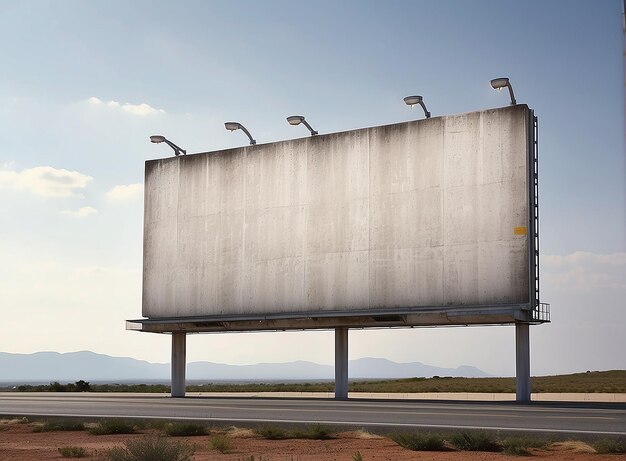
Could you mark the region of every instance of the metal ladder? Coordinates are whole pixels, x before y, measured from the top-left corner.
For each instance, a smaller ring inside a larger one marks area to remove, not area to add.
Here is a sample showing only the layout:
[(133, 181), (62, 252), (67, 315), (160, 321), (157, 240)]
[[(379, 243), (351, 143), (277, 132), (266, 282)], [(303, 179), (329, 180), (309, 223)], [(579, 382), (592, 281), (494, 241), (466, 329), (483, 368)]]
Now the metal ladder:
[(550, 305), (546, 303), (540, 303), (540, 296), (539, 269), (539, 217), (538, 194), (538, 118), (533, 115), (533, 128), (534, 132), (533, 149), (533, 158), (532, 177), (534, 192), (534, 198), (532, 206), (534, 207), (533, 226), (534, 250), (534, 270), (535, 296), (533, 314), (533, 320), (543, 322), (550, 322)]

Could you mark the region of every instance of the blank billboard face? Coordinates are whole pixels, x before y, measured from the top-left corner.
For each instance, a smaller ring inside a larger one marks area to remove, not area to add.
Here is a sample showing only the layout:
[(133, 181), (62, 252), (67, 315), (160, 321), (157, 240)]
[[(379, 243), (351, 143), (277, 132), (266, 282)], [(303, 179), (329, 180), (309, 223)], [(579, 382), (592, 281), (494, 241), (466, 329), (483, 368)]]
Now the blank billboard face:
[(276, 313), (308, 314), (323, 311), (352, 312), (370, 310), (529, 303), (529, 118), (528, 107), (518, 106), (377, 127), (242, 148), (184, 156), (146, 162), (144, 252), (143, 315), (150, 318), (228, 315), (254, 316)]

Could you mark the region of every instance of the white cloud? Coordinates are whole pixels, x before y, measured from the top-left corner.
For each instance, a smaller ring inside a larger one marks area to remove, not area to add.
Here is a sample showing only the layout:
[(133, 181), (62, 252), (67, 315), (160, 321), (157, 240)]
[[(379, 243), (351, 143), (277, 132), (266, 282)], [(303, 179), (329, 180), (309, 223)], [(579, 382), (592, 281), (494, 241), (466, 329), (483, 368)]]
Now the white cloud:
[(98, 212), (95, 208), (88, 206), (84, 207), (82, 207), (79, 209), (75, 211), (69, 210), (65, 210), (61, 211), (61, 214), (77, 217), (85, 217), (93, 214), (97, 214)]
[(541, 262), (550, 266), (559, 267), (576, 264), (602, 264), (616, 266), (622, 266), (626, 265), (626, 253), (599, 254), (579, 251), (571, 254), (562, 256), (548, 255), (542, 256)]
[(621, 252), (609, 254), (599, 254), (587, 252), (576, 252), (568, 255), (546, 255), (541, 257), (540, 262), (542, 285), (548, 285), (553, 288), (580, 291), (587, 291), (595, 289), (621, 289), (626, 288), (626, 253)]
[(143, 192), (144, 188), (143, 184), (139, 183), (124, 185), (118, 185), (116, 186), (105, 194), (107, 198), (111, 200), (118, 201), (128, 201), (138, 199), (143, 197)]
[(86, 175), (76, 171), (70, 171), (63, 169), (58, 169), (48, 166), (41, 166), (28, 169), (25, 169), (20, 172), (4, 169), (0, 170), (0, 187), (21, 190), (26, 189), (37, 195), (48, 197), (66, 197), (81, 196), (77, 191), (85, 188), (89, 182), (94, 179), (90, 176)]
[(124, 112), (143, 117), (165, 113), (164, 109), (158, 109), (153, 107), (146, 103), (134, 104), (127, 103), (121, 104), (117, 101), (113, 100), (107, 102), (103, 101), (96, 97), (90, 97), (87, 101), (90, 105), (97, 106), (105, 106), (115, 110), (120, 110)]

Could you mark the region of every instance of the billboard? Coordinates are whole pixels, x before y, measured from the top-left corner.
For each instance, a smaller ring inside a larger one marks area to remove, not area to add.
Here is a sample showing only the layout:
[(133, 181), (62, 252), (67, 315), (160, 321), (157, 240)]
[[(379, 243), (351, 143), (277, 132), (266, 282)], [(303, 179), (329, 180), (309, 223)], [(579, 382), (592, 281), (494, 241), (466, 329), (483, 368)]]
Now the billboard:
[[(241, 322), (240, 329), (253, 329), (256, 319), (336, 319), (324, 325), (366, 325), (365, 317), (392, 314), (411, 324), (410, 315), (428, 314), (436, 317), (456, 312), (473, 312), (478, 319), (489, 309), (531, 308), (535, 300), (533, 122), (532, 112), (523, 104), (508, 107), (225, 150), (147, 161), (145, 173), (143, 316), (175, 322), (196, 321), (225, 319)], [(508, 319), (512, 311), (503, 316), (469, 322), (461, 313), (459, 323), (489, 323)]]

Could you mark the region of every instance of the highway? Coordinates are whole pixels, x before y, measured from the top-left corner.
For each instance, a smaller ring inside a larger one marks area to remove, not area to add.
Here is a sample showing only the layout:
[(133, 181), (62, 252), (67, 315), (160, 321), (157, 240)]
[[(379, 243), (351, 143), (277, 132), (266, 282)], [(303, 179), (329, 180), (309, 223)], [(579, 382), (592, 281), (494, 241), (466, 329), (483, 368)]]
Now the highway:
[(626, 404), (570, 403), (561, 402), (549, 403), (544, 402), (522, 405), (511, 402), (477, 402), (352, 399), (347, 401), (336, 401), (328, 399), (298, 399), (211, 397), (190, 397), (178, 399), (159, 394), (39, 393), (8, 393), (0, 393), (0, 415), (94, 417), (118, 417), (201, 420), (219, 423), (246, 424), (275, 423), (316, 423), (354, 427), (383, 427), (393, 429), (426, 428), (439, 429), (450, 428), (569, 433), (582, 434), (626, 435)]

